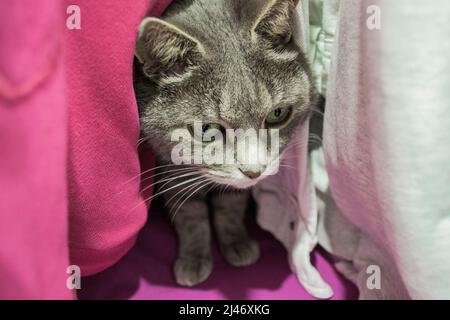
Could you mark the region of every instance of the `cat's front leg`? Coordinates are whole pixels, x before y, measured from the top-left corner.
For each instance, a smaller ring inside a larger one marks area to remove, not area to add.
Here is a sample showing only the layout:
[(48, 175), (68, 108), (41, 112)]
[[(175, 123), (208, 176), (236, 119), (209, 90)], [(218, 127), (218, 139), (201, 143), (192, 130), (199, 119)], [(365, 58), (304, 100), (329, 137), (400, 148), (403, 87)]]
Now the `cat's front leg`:
[[(174, 267), (174, 272), (177, 284), (184, 286), (191, 287), (205, 281), (211, 273), (213, 266), (210, 243), (210, 229), (207, 203), (200, 197), (195, 197), (182, 205), (177, 212), (173, 222), (178, 238), (178, 255)], [(169, 210), (172, 204), (168, 204)]]
[(245, 216), (248, 199), (250, 195), (250, 191), (246, 190), (239, 193), (216, 193), (212, 194), (212, 199), (214, 222), (215, 228), (219, 242), (221, 252), (225, 259), (233, 266), (247, 266), (253, 264), (258, 260), (260, 253), (259, 245), (256, 241), (250, 238), (245, 225)]

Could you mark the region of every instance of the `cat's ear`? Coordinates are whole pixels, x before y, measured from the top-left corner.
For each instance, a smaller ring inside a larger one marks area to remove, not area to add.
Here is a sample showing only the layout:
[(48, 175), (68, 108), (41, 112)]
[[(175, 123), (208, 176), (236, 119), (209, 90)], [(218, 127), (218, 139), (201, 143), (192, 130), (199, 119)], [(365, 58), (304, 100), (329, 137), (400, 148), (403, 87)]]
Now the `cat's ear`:
[(254, 25), (252, 31), (255, 38), (261, 37), (269, 41), (275, 47), (287, 44), (291, 41), (293, 32), (292, 23), (294, 16), (296, 7), (299, 1), (300, 0), (272, 0), (262, 7)]
[(138, 38), (135, 50), (136, 57), (143, 66), (144, 73), (151, 79), (156, 80), (162, 77), (179, 76), (183, 76), (200, 61), (204, 54), (203, 46), (195, 39), (175, 26), (159, 19), (150, 17), (144, 19), (140, 25)]

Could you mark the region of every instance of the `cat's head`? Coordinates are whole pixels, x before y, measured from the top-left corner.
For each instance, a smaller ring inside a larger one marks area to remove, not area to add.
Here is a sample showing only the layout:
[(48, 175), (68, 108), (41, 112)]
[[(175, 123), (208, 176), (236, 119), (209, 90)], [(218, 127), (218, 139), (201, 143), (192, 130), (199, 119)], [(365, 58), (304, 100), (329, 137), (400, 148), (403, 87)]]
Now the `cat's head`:
[[(162, 19), (147, 18), (141, 23), (136, 49), (135, 88), (140, 111), (141, 125), (144, 137), (149, 139), (154, 151), (161, 160), (169, 163), (173, 161), (173, 151), (180, 143), (173, 138), (174, 131), (184, 130), (195, 141), (200, 141), (201, 149), (211, 148), (211, 144), (224, 143), (214, 139), (210, 142), (202, 142), (203, 134), (212, 129), (225, 134), (225, 129), (256, 130), (266, 130), (269, 138), (261, 145), (268, 155), (264, 162), (255, 161), (245, 162), (241, 161), (206, 164), (197, 164), (204, 174), (217, 182), (241, 188), (249, 187), (275, 171), (282, 153), (299, 127), (306, 123), (310, 113), (314, 95), (306, 58), (294, 39), (293, 32), (296, 25), (295, 10), (298, 0), (191, 0), (175, 2)], [(269, 150), (275, 148), (270, 138), (275, 130), (278, 134), (279, 152), (275, 154)], [(256, 157), (257, 147), (250, 142), (247, 150), (250, 158)], [(193, 130), (196, 123), (202, 123), (200, 130)], [(258, 139), (259, 153), (262, 139)]]

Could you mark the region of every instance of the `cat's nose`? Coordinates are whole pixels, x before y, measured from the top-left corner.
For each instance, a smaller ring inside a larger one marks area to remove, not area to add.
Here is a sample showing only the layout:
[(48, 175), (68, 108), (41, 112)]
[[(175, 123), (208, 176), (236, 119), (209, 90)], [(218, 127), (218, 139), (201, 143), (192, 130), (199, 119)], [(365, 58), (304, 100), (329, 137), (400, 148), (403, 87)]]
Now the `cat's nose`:
[(251, 179), (255, 179), (261, 176), (261, 171), (247, 171), (249, 170), (245, 171), (241, 170), (243, 174), (250, 178)]

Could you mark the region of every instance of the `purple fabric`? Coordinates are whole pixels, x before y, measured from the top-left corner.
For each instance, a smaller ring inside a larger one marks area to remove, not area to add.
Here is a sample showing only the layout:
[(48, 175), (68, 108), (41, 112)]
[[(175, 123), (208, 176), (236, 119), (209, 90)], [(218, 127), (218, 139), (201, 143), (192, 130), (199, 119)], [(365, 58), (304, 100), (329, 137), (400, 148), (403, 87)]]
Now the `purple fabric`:
[[(179, 299), (183, 300), (200, 299), (204, 300), (217, 299), (254, 299), (259, 300), (270, 299), (307, 300), (314, 299), (301, 287), (295, 275), (289, 270), (287, 254), (283, 246), (268, 233), (253, 225), (251, 229), (253, 235), (261, 245), (261, 259), (254, 265), (249, 267), (237, 268), (231, 266), (225, 262), (218, 252), (214, 243), (214, 266), (213, 273), (207, 281), (197, 287), (190, 289), (177, 286), (173, 277), (172, 267), (176, 254), (176, 240), (174, 232), (169, 223), (157, 213), (151, 216), (148, 223), (142, 231), (134, 248), (115, 266), (95, 276), (83, 278), (82, 289), (79, 293), (80, 299), (152, 299), (156, 300), (167, 299)], [(340, 300), (357, 298), (357, 293), (354, 286), (337, 274), (328, 257), (322, 250), (317, 250), (313, 255), (313, 261), (325, 279), (333, 288), (335, 295), (333, 299)]]

